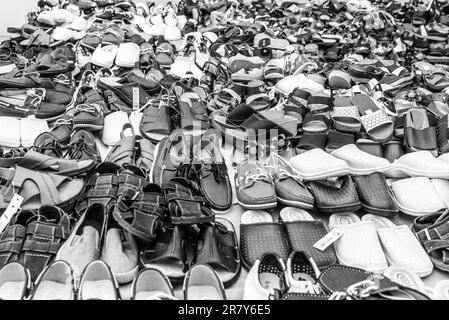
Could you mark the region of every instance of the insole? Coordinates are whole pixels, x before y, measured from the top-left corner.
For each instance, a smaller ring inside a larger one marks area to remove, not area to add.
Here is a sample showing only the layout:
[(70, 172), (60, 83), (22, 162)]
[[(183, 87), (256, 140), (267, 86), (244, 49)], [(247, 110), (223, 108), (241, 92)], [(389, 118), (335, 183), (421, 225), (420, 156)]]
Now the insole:
[(90, 299), (111, 300), (116, 300), (115, 290), (113, 285), (111, 281), (104, 279), (106, 280), (85, 281), (82, 286), (82, 296), (84, 300)]
[(21, 300), (22, 298), (23, 291), (24, 287), (25, 286), (24, 281), (5, 281), (0, 287), (0, 299), (5, 300)]
[(294, 279), (299, 281), (300, 280), (309, 281), (313, 283), (316, 281), (309, 275), (310, 274), (299, 272), (295, 273), (293, 273), (293, 277)]
[(73, 297), (73, 290), (69, 285), (49, 280), (44, 281), (40, 282), (39, 286), (34, 295), (34, 300), (71, 300)]
[(280, 278), (276, 274), (270, 273), (260, 273), (259, 276), (259, 281), (263, 288), (268, 289), (276, 289), (280, 290)]
[(188, 288), (188, 295), (190, 300), (205, 300), (203, 299), (212, 300), (221, 300), (222, 298), (221, 296), (215, 287), (206, 285), (202, 286), (200, 285), (196, 285), (198, 286), (192, 286)]
[(425, 117), (423, 113), (411, 112), (410, 114), (412, 121), (412, 127), (417, 130), (423, 130), (429, 127), (429, 125), (427, 117)]
[(164, 270), (164, 272), (168, 277), (179, 278), (184, 276), (185, 274), (182, 267), (180, 265), (174, 264), (170, 261), (165, 262), (151, 263), (151, 266), (159, 269)]

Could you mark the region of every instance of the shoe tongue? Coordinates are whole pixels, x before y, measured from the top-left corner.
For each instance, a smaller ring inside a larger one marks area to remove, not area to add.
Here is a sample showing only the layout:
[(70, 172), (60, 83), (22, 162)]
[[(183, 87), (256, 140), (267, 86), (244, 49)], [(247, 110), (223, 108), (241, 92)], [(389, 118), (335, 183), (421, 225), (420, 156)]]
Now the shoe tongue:
[(39, 210), (39, 221), (50, 223), (58, 223), (59, 219), (61, 218), (61, 214), (57, 208), (56, 207), (48, 206), (42, 206)]

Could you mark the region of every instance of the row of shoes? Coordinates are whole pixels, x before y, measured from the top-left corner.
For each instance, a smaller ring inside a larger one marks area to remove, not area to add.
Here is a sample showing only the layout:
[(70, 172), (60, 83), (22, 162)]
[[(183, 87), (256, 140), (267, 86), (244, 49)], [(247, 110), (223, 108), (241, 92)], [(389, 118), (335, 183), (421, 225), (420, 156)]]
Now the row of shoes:
[[(0, 296), (2, 300), (120, 300), (121, 296), (117, 281), (109, 267), (104, 261), (96, 260), (88, 264), (83, 271), (81, 277), (78, 281), (74, 278), (71, 266), (63, 260), (56, 260), (46, 267), (35, 281), (31, 280), (28, 269), (19, 262), (11, 262), (0, 268)], [(210, 266), (203, 264), (196, 264), (190, 268), (184, 280), (183, 300), (226, 300), (226, 295), (221, 281), (217, 274)], [(164, 273), (158, 269), (146, 268), (139, 272), (132, 284), (132, 291), (131, 300), (177, 300), (170, 281)]]

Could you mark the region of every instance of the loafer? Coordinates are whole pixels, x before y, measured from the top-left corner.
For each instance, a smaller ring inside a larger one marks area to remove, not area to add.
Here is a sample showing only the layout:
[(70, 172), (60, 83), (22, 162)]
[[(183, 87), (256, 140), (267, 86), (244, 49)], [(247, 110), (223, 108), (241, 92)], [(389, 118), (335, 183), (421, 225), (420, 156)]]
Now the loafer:
[(154, 161), (150, 171), (151, 182), (161, 185), (161, 186), (168, 182), (175, 177), (178, 170), (179, 164), (187, 162), (187, 151), (186, 138), (182, 132), (178, 130), (176, 130), (167, 138), (162, 139), (156, 146), (155, 155), (155, 161)]
[(84, 128), (91, 131), (97, 131), (102, 129), (104, 125), (104, 116), (102, 107), (100, 105), (92, 103), (93, 104), (80, 104), (75, 107), (74, 112), (74, 129), (80, 129)]
[(214, 270), (208, 264), (197, 263), (190, 268), (185, 277), (183, 286), (184, 300), (226, 300), (226, 295), (222, 281)]
[(73, 118), (71, 117), (62, 117), (64, 118), (57, 119), (52, 125), (50, 129), (51, 134), (53, 135), (60, 144), (65, 145), (70, 141), (70, 137), (73, 132)]
[(246, 209), (265, 209), (277, 207), (277, 199), (273, 181), (271, 176), (267, 170), (257, 163), (253, 161), (244, 161), (237, 166), (237, 171), (235, 177), (235, 185), (238, 203)]
[(74, 276), (77, 281), (80, 277), (82, 272), (88, 264), (100, 258), (100, 245), (104, 235), (107, 220), (107, 216), (104, 205), (97, 203), (92, 203), (87, 209), (81, 217), (67, 240), (60, 248), (56, 256), (55, 260), (63, 260), (69, 263), (72, 267), (74, 272)]
[(139, 272), (132, 285), (132, 300), (173, 300), (177, 298), (175, 298), (173, 288), (169, 279), (163, 272), (158, 269), (154, 268), (146, 268)]
[(138, 270), (138, 249), (137, 244), (132, 234), (121, 228), (115, 219), (109, 219), (102, 250), (101, 259), (108, 264), (118, 283), (129, 283), (136, 277)]
[(293, 169), (286, 161), (276, 154), (272, 153), (267, 159), (267, 163), (266, 166), (270, 172), (273, 179), (278, 202), (287, 205), (307, 209), (313, 208), (314, 202), (314, 198), (300, 177), (296, 175)]
[(30, 296), (30, 300), (75, 300), (75, 285), (72, 268), (67, 262), (59, 260), (53, 262), (45, 269), (42, 272), (35, 283), (33, 290)]
[(22, 300), (26, 297), (31, 286), (31, 281), (28, 270), (19, 262), (12, 262), (3, 266), (0, 270), (0, 300)]
[(120, 296), (118, 286), (113, 274), (108, 265), (99, 259), (88, 264), (84, 270), (80, 282), (78, 296), (78, 300), (119, 300)]

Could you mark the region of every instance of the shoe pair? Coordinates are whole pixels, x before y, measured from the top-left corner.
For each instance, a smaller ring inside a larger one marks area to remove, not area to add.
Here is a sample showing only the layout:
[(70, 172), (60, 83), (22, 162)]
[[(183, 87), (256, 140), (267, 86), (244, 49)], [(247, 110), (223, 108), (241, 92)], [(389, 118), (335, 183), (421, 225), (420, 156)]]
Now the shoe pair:
[[(38, 136), (34, 142), (33, 149), (36, 151), (51, 157), (82, 161), (87, 160), (92, 160), (96, 163), (100, 162), (101, 158), (98, 149), (97, 150), (95, 139), (91, 132), (81, 129), (73, 133), (73, 119), (59, 119), (54, 124), (51, 132), (45, 132)], [(63, 153), (62, 148), (67, 146), (67, 153)]]
[(150, 173), (150, 178), (153, 182), (162, 186), (167, 185), (173, 178), (180, 177), (184, 178), (197, 186), (198, 193), (205, 198), (210, 206), (212, 211), (218, 213), (225, 213), (229, 211), (232, 205), (232, 191), (225, 161), (219, 147), (221, 139), (218, 134), (211, 130), (199, 137), (199, 138), (184, 134), (183, 130), (176, 130), (167, 138), (162, 139), (156, 147), (155, 154), (155, 158)]
[[(226, 300), (226, 294), (222, 282), (215, 271), (211, 267), (206, 264), (199, 263), (192, 266), (185, 276), (183, 288), (184, 296), (184, 300)], [(169, 279), (163, 272), (155, 268), (146, 268), (139, 273), (132, 286), (132, 300), (176, 300), (174, 293), (173, 288)]]
[(295, 172), (291, 166), (277, 154), (272, 153), (267, 159), (265, 164), (254, 161), (243, 161), (237, 167), (235, 178), (235, 183), (238, 201), (240, 205), (247, 209), (265, 209), (277, 207), (278, 202), (287, 205), (307, 209), (313, 208), (314, 202), (314, 198), (301, 179)]
[(320, 272), (314, 260), (304, 252), (298, 251), (293, 251), (285, 264), (278, 254), (274, 253), (265, 253), (256, 261), (250, 270), (245, 281), (244, 290), (244, 300), (254, 300), (287, 299), (296, 296), (313, 299), (324, 295), (318, 281)]
[(25, 266), (18, 262), (13, 262), (9, 263), (0, 269), (0, 300), (21, 300), (25, 299), (36, 300), (119, 300), (120, 296), (117, 283), (109, 267), (102, 261), (94, 261), (87, 265), (83, 272), (81, 279), (79, 288), (76, 287), (72, 268), (66, 261), (56, 260), (44, 269), (35, 282), (31, 291), (31, 279), (29, 271)]
[(61, 209), (55, 206), (49, 205), (43, 205), (37, 210), (22, 210), (15, 214), (9, 224), (0, 235), (0, 241), (2, 244), (0, 259), (0, 266), (6, 265), (7, 263), (16, 261), (21, 263), (24, 267), (28, 269), (31, 280), (35, 280), (48, 263), (54, 260), (57, 251), (63, 242), (68, 238), (71, 231), (70, 222), (70, 217)]
[(108, 264), (114, 276), (119, 283), (127, 283), (132, 281), (138, 272), (138, 249), (137, 244), (133, 236), (128, 232), (120, 227), (116, 221), (111, 217), (103, 204), (99, 203), (92, 203), (85, 211), (74, 228), (67, 240), (61, 247), (56, 256), (56, 260), (63, 260), (69, 263), (73, 269), (75, 280), (79, 280), (83, 270), (92, 262), (97, 260), (101, 260)]

